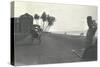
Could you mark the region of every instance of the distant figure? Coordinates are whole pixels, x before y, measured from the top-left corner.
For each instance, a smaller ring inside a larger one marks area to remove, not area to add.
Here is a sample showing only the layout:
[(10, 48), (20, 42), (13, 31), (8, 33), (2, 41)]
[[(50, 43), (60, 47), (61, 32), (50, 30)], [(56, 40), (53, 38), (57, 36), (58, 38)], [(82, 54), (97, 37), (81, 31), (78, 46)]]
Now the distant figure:
[[(97, 60), (97, 37), (96, 39), (94, 43), (93, 44), (93, 39), (97, 29), (97, 24), (95, 20), (94, 19), (93, 21), (91, 16), (88, 16), (87, 19), (88, 30), (86, 36), (86, 44), (84, 48), (78, 50), (80, 50), (84, 53), (82, 55), (78, 54), (79, 53), (75, 50), (72, 50), (72, 52), (76, 55), (81, 58), (82, 61), (88, 61), (93, 60)], [(83, 35), (83, 33), (79, 34), (82, 35)]]
[(84, 33), (80, 33), (80, 36), (84, 36)]
[(67, 35), (67, 32), (63, 33), (66, 35)]
[(97, 24), (94, 19), (93, 21), (91, 16), (88, 16), (87, 19), (87, 23), (89, 28), (87, 32), (86, 39), (86, 47), (90, 46), (92, 44), (94, 35), (95, 35), (97, 28)]

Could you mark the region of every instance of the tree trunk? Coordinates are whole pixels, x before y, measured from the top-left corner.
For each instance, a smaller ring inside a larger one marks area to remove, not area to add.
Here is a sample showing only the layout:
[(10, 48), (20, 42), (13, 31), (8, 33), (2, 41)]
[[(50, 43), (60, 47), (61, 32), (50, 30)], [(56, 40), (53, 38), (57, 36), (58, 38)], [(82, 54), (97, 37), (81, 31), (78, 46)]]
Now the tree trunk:
[(38, 20), (36, 20), (37, 26), (38, 24)]
[(48, 26), (47, 29), (48, 32), (50, 30), (50, 26)]
[(48, 26), (46, 26), (45, 31), (47, 31)]
[(43, 30), (44, 32), (44, 28), (45, 22), (43, 22)]

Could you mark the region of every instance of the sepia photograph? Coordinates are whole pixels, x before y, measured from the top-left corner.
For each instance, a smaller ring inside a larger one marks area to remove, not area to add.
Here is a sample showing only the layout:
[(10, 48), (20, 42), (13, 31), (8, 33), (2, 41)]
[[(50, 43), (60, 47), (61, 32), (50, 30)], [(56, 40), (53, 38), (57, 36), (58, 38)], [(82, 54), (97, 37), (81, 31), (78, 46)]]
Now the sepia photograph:
[(47, 3), (36, 2), (14, 1), (12, 2), (11, 3), (11, 43), (11, 64), (15, 66), (31, 65), (48, 64), (63, 63), (82, 62), (93, 61), (97, 61), (97, 46), (98, 36), (97, 27), (98, 25), (97, 8), (98, 10), (97, 6), (91, 5), (84, 5), (66, 4)]

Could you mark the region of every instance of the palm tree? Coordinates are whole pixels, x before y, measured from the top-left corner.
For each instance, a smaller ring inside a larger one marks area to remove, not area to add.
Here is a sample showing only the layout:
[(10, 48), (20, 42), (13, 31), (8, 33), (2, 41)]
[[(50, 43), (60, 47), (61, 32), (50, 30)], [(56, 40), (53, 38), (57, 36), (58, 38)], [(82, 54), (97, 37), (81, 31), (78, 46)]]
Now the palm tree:
[(36, 21), (36, 22), (38, 26), (38, 21), (40, 17), (37, 13), (36, 15), (35, 13), (34, 18)]
[(50, 15), (47, 15), (47, 22), (48, 22), (46, 27), (45, 30), (46, 31), (49, 26), (50, 22)]
[(46, 13), (44, 11), (41, 17), (41, 18), (43, 22), (43, 29), (44, 31), (44, 26), (47, 19)]
[(48, 29), (47, 32), (49, 30), (52, 25), (53, 25), (55, 21), (55, 17), (50, 16), (48, 15), (47, 17), (48, 25), (46, 29)]

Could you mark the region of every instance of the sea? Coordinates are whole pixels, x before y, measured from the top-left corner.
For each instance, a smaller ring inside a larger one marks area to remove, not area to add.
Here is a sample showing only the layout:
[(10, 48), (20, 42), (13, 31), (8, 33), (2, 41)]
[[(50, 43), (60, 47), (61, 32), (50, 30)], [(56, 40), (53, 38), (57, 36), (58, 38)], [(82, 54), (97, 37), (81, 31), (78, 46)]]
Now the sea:
[[(52, 33), (59, 34), (72, 35), (77, 35), (82, 36), (86, 36), (87, 32), (88, 31), (58, 31), (54, 32), (50, 32)], [(97, 38), (97, 31), (95, 35)]]

